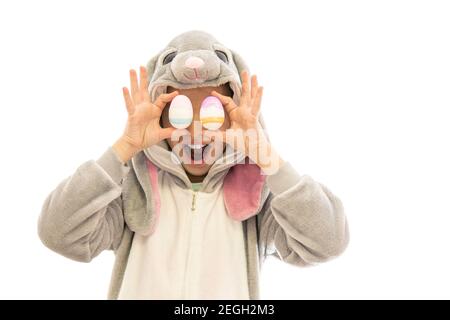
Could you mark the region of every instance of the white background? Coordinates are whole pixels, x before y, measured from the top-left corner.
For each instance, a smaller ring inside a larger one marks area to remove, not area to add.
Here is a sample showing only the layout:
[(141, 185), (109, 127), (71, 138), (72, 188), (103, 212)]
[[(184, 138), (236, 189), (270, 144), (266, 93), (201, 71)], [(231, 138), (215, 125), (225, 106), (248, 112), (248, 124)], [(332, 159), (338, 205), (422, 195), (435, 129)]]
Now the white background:
[(100, 156), (122, 133), (126, 115), (120, 88), (128, 85), (128, 70), (144, 64), (177, 34), (193, 29), (205, 30), (242, 55), (266, 89), (262, 108), (272, 140), (279, 152), (302, 173), (306, 173), (325, 184), (343, 200), (350, 224), (351, 242), (346, 252), (337, 259), (317, 267), (301, 269), (273, 260), (267, 261), (262, 270), (261, 298), (344, 298), (450, 298), (450, 201), (449, 139), (450, 77), (450, 6), (444, 1), (185, 1), (4, 1), (0, 2), (0, 131), (1, 143), (0, 298), (105, 299), (113, 262), (113, 253), (105, 252), (89, 264), (76, 263), (44, 248), (37, 236), (37, 220), (45, 198), (61, 180), (69, 175), (83, 162)]

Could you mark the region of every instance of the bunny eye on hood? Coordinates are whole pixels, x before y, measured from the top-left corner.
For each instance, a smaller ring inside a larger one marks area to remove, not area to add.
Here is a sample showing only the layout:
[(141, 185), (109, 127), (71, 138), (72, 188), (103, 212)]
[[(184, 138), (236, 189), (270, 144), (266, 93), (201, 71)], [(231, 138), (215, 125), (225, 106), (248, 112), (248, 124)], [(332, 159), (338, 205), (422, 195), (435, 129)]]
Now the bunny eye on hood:
[(223, 61), (223, 62), (228, 63), (228, 58), (225, 52), (224, 52), (220, 50), (215, 50), (216, 55)]
[(177, 52), (172, 52), (168, 54), (164, 57), (163, 61), (163, 65), (165, 65), (169, 63), (174, 59), (177, 54)]

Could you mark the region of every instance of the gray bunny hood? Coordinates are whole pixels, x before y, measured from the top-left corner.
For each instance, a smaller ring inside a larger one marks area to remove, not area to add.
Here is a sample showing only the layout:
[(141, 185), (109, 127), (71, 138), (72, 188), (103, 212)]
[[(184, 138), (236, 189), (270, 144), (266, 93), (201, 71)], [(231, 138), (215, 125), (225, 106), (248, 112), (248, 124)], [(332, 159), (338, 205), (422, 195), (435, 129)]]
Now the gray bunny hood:
[[(169, 86), (179, 89), (186, 89), (210, 86), (216, 87), (228, 83), (233, 93), (233, 99), (238, 105), (242, 87), (241, 85), (240, 72), (248, 69), (244, 61), (239, 55), (222, 44), (211, 35), (202, 31), (195, 30), (180, 34), (176, 37), (163, 49), (147, 63), (147, 67), (149, 78), (149, 91), (151, 100), (155, 101), (160, 94), (166, 93)], [(162, 141), (158, 144), (144, 150), (145, 154), (150, 161), (161, 169), (169, 172), (178, 178), (180, 183), (186, 187), (192, 186), (181, 164), (175, 162), (171, 151), (166, 141)], [(245, 158), (240, 152), (231, 151), (229, 145), (220, 160), (213, 164), (203, 182), (203, 190), (207, 191), (215, 187), (216, 182), (237, 162), (225, 161), (233, 158), (239, 161)], [(264, 126), (260, 116), (260, 123)]]
[[(233, 92), (233, 98), (238, 106), (242, 87), (240, 76), (241, 70), (248, 70), (240, 56), (220, 43), (210, 34), (200, 31), (191, 31), (182, 34), (173, 39), (168, 45), (148, 62), (149, 85), (148, 89), (153, 102), (161, 94), (166, 92), (168, 86), (180, 89), (207, 86), (218, 86), (228, 83)], [(152, 234), (156, 228), (160, 213), (160, 201), (158, 181), (159, 173), (168, 173), (179, 186), (190, 189), (192, 185), (181, 163), (173, 160), (178, 159), (171, 151), (167, 142), (163, 140), (158, 144), (145, 149), (132, 158), (132, 163), (136, 174), (125, 180), (124, 209), (124, 215), (127, 224), (132, 231), (146, 235)], [(224, 204), (230, 217), (241, 222), (248, 219), (259, 212), (269, 194), (265, 179), (257, 165), (248, 162), (245, 156), (226, 145), (225, 152), (212, 165), (203, 181), (201, 192), (211, 192), (218, 187), (223, 187)], [(261, 113), (258, 120), (264, 129)]]
[[(241, 90), (240, 72), (248, 68), (241, 58), (237, 54), (220, 43), (211, 35), (202, 31), (189, 31), (176, 37), (157, 55), (148, 62), (147, 68), (150, 79), (149, 91), (153, 101), (162, 93), (166, 93), (167, 85), (179, 89), (185, 89), (209, 86), (219, 86), (223, 84), (229, 83), (235, 97), (239, 97)], [(186, 62), (195, 58), (202, 63), (194, 68), (186, 64)]]

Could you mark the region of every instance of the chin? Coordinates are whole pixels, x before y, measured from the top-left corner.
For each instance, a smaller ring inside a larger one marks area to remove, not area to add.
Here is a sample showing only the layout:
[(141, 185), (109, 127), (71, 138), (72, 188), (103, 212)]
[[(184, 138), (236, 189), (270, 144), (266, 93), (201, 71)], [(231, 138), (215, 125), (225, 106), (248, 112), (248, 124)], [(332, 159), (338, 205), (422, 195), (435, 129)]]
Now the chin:
[(189, 164), (183, 164), (183, 166), (186, 172), (193, 176), (205, 176), (208, 172), (212, 165), (204, 163), (204, 164), (199, 165)]

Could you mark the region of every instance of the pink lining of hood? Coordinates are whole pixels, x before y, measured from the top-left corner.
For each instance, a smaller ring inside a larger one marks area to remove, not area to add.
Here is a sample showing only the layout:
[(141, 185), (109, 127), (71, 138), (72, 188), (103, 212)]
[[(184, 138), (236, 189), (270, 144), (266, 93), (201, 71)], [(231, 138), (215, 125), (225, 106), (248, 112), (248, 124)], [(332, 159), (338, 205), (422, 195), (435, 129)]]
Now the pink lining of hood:
[(263, 188), (266, 176), (261, 174), (260, 168), (254, 164), (237, 164), (230, 169), (224, 180), (224, 201), (229, 215), (233, 220), (243, 221), (257, 214), (258, 209), (260, 205), (262, 189)]
[(152, 221), (150, 224), (150, 229), (147, 234), (149, 235), (153, 233), (155, 230), (159, 220), (161, 203), (159, 188), (157, 167), (148, 159), (146, 159), (147, 166), (149, 173), (151, 187), (153, 199), (154, 199), (154, 205), (155, 215), (156, 216), (152, 217)]

